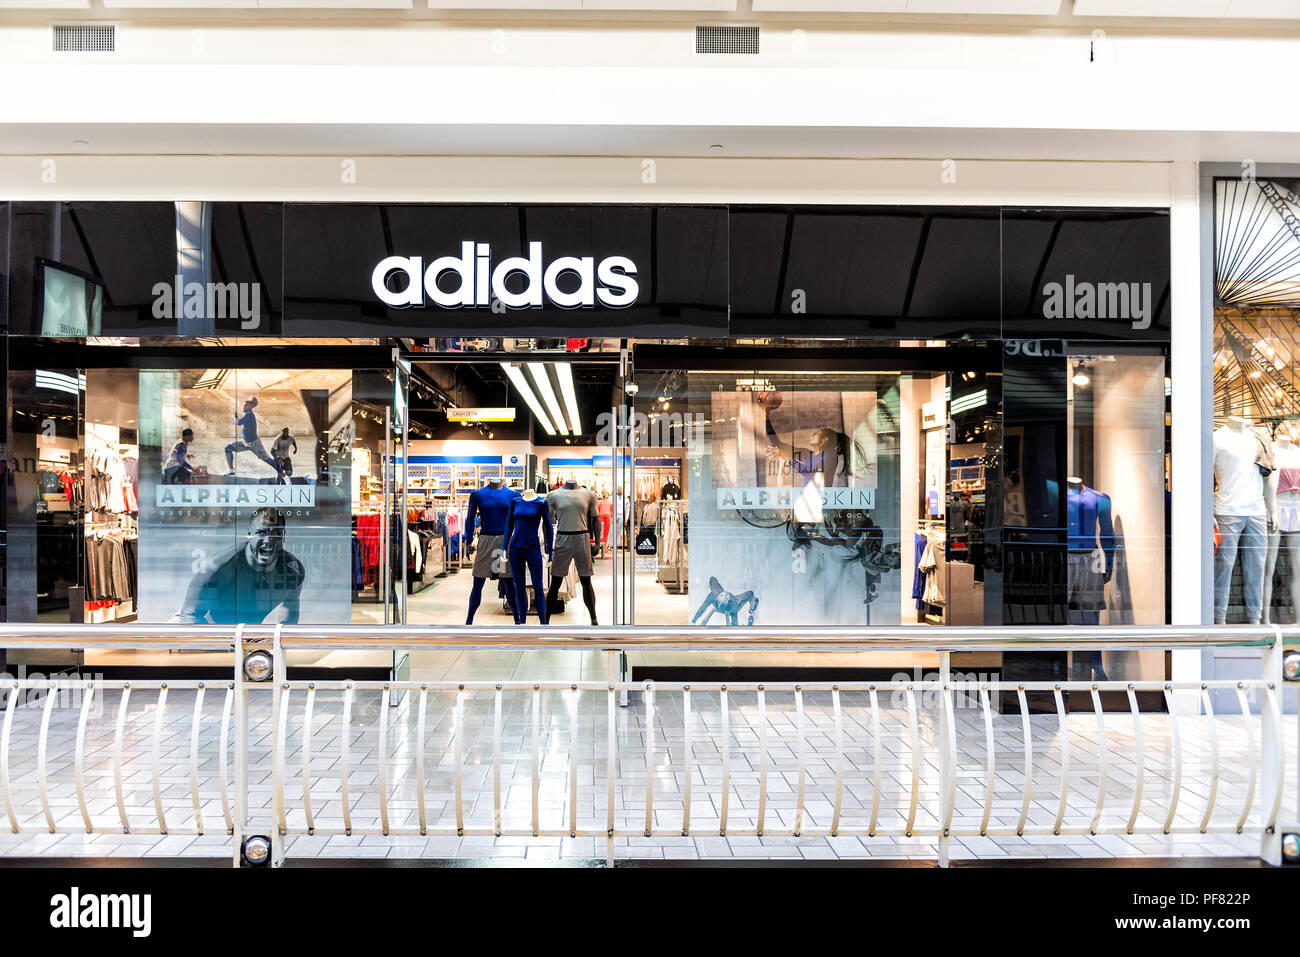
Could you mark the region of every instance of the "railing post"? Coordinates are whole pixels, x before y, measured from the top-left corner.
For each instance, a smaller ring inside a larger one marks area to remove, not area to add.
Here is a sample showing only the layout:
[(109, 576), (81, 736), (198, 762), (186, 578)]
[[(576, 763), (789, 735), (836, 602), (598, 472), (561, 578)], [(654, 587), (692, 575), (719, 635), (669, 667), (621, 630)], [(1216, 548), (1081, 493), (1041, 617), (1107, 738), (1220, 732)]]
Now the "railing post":
[(946, 869), (949, 865), (950, 843), (948, 823), (945, 819), (950, 817), (947, 806), (953, 772), (949, 759), (950, 750), (949, 746), (950, 736), (955, 733), (950, 716), (947, 699), (951, 673), (951, 651), (944, 650), (939, 653), (940, 660), (939, 671), (939, 690), (944, 699), (939, 709), (940, 723), (939, 758), (941, 774), (939, 819), (941, 826), (938, 841), (938, 866)]
[[(282, 708), (287, 708), (287, 663), (281, 645), (281, 635), (282, 623), (276, 623), (272, 640), (272, 657), (273, 717), (272, 730), (273, 750), (273, 781), (276, 791), (271, 802), (281, 811), (279, 820), (274, 821), (268, 831), (272, 836), (271, 845), (270, 866), (274, 868), (282, 866), (284, 857), (285, 831), (281, 824), (284, 819), (284, 809), (287, 799), (284, 766), (287, 756), (287, 714), (281, 715)], [(280, 727), (286, 728), (286, 733), (282, 737)], [(382, 748), (378, 759), (383, 760)]]
[(245, 834), (247, 797), (247, 776), (248, 718), (246, 678), (244, 670), (245, 652), (243, 638), (244, 625), (236, 625), (234, 640), (234, 747), (235, 751), (234, 760), (234, 818), (232, 832), (232, 867), (240, 868), (242, 844)]
[[(1273, 702), (1279, 702), (1283, 676), (1284, 643), (1281, 627), (1273, 625), (1274, 640), (1271, 646), (1265, 649), (1262, 658), (1262, 680), (1277, 692), (1272, 695), (1266, 693), (1259, 696), (1261, 724), (1260, 750), (1261, 766), (1260, 811), (1263, 824), (1268, 825), (1269, 811), (1285, 770), (1281, 757), (1282, 749), (1281, 740), (1280, 707), (1273, 707)], [(1281, 830), (1275, 825), (1262, 833), (1260, 858), (1271, 866), (1281, 866)]]

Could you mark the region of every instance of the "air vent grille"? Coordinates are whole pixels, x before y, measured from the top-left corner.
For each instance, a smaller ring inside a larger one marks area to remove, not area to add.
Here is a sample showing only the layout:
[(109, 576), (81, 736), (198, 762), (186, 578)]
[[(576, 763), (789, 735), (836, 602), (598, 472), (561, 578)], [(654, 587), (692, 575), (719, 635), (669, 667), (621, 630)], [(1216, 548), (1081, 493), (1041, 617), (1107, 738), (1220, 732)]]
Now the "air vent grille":
[(116, 52), (116, 24), (54, 24), (53, 29), (53, 52)]
[(696, 27), (695, 38), (695, 53), (700, 54), (759, 54), (759, 26), (732, 26), (706, 25)]

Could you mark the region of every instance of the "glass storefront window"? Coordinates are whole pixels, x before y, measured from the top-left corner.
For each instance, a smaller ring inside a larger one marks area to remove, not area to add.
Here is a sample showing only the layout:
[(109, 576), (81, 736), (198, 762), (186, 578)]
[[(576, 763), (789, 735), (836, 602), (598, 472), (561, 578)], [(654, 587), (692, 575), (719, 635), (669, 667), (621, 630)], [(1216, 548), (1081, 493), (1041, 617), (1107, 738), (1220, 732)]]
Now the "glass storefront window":
[(350, 525), (351, 449), (330, 438), (342, 434), (352, 415), (351, 372), (339, 370), (207, 369), (141, 373), (140, 404), (143, 432), (140, 485), (140, 617), (147, 621), (234, 623), (341, 623), (350, 621), (351, 535)]
[(1215, 181), (1215, 284), (1213, 382), (1214, 529), (1214, 620), (1218, 623), (1294, 623), (1300, 610), (1300, 455), (1295, 444), (1300, 435), (1300, 394), (1295, 365), (1300, 349), (1300, 243), (1294, 225), (1300, 210), (1300, 180), (1246, 180), (1235, 178)]
[(689, 374), (687, 411), (698, 429), (688, 460), (688, 493), (684, 506), (663, 505), (661, 554), (664, 566), (689, 583), (689, 620), (692, 624), (895, 624), (900, 622), (901, 556), (899, 415), (901, 376), (896, 374), (705, 372)]

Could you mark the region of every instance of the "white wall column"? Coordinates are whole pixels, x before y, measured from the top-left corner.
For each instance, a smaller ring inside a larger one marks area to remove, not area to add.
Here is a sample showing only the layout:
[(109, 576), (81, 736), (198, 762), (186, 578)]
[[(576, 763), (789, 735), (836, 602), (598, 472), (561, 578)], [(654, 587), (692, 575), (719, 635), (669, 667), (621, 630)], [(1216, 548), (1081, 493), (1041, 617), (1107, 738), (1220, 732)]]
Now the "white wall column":
[[(1211, 521), (1212, 399), (1209, 389), (1212, 342), (1210, 327), (1202, 315), (1207, 305), (1202, 264), (1202, 218), (1198, 164), (1190, 162), (1173, 163), (1170, 227), (1172, 420), (1171, 425), (1171, 554), (1172, 624), (1209, 624), (1212, 611), (1212, 554), (1206, 543)], [(1173, 652), (1172, 678), (1178, 681), (1199, 681), (1202, 673), (1202, 652), (1195, 650)], [(1179, 714), (1199, 714), (1199, 694), (1190, 691), (1177, 693), (1174, 704)]]

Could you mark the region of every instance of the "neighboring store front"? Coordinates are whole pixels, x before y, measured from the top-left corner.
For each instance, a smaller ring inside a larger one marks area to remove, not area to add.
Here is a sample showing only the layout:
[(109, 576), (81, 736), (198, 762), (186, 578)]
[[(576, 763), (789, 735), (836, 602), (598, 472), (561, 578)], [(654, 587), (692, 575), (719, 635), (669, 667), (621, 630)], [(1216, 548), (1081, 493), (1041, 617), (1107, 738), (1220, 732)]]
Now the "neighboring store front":
[[(594, 520), (577, 519), (595, 548), (524, 600), (555, 624), (802, 625), (1160, 624), (1169, 621), (1169, 225), (1165, 210), (948, 207), (614, 206), (74, 202), (5, 204), (10, 484), (4, 521), (7, 621), (269, 621), (463, 624), (475, 602), (475, 624), (510, 626), (513, 577), (475, 561), (466, 536), (472, 494), (489, 485), (546, 498), (567, 484), (590, 490)], [(1163, 677), (1164, 661), (1021, 661), (1036, 673)]]
[(1239, 176), (1214, 178), (1213, 435), (1214, 473), (1214, 618), (1216, 622), (1295, 623), (1300, 612), (1300, 388), (1296, 367), (1300, 359), (1300, 178)]

